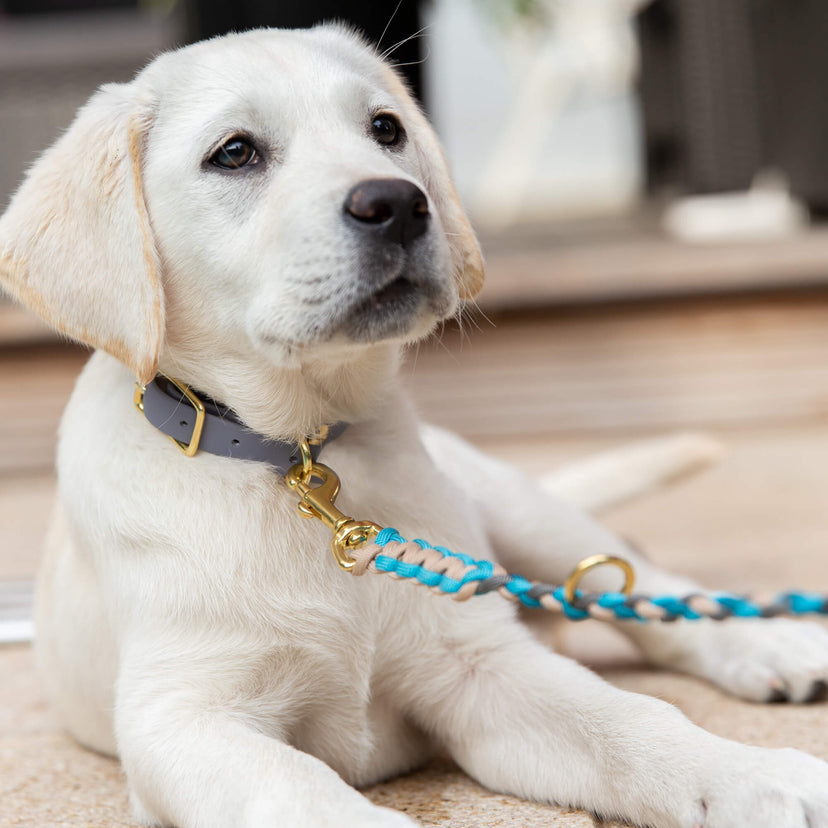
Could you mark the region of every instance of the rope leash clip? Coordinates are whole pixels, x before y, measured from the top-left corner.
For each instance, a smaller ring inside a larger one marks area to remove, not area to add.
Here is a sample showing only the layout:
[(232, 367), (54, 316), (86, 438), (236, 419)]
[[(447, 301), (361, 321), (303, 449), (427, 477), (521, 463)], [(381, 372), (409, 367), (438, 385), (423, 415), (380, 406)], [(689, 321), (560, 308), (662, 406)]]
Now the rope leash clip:
[[(333, 533), (331, 548), (338, 565), (345, 571), (350, 571), (356, 563), (349, 552), (361, 547), (377, 536), (382, 529), (371, 521), (358, 521), (340, 511), (335, 505), (335, 500), (340, 490), (339, 476), (330, 468), (322, 464), (313, 462), (307, 440), (303, 440), (300, 446), (302, 461), (289, 469), (286, 474), (286, 480), (289, 487), (297, 492), (302, 498), (296, 508), (303, 517), (320, 519)], [(321, 481), (316, 485), (312, 485), (314, 481)]]

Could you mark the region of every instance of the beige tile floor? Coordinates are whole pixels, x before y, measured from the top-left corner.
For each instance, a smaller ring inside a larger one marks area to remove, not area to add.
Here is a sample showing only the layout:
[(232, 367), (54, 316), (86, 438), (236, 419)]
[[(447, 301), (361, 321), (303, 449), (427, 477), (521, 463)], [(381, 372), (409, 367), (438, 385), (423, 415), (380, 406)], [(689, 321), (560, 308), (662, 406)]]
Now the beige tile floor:
[[(721, 305), (623, 313), (570, 314), (500, 323), (501, 351), (484, 330), (461, 354), (455, 346), (422, 348), (411, 387), (431, 416), (461, 427), (483, 447), (536, 473), (572, 457), (629, 441), (631, 433), (644, 435), (686, 426), (712, 427), (731, 449), (717, 466), (689, 480), (607, 514), (606, 523), (641, 544), (660, 562), (695, 576), (710, 586), (741, 589), (795, 585), (828, 589), (828, 326), (826, 303), (809, 299), (783, 304)], [(0, 647), (0, 826), (129, 826), (124, 779), (116, 762), (80, 749), (65, 735), (40, 694), (28, 646)], [(558, 649), (581, 658), (619, 686), (655, 695), (677, 704), (693, 720), (721, 735), (770, 746), (794, 745), (828, 759), (828, 709), (826, 705), (766, 707), (738, 702), (694, 679), (646, 670), (622, 638), (596, 624), (568, 625), (532, 616), (531, 623)], [(405, 809), (428, 827), (593, 826), (594, 818), (485, 791), (444, 760), (414, 774), (368, 790), (372, 800)], [(35, 569), (54, 483), (44, 459), (53, 439), (40, 428), (27, 435), (34, 453), (21, 452), (0, 471), (0, 578), (27, 578)], [(30, 387), (39, 373), (48, 379), (45, 410), (57, 411), (68, 384), (65, 371), (46, 370), (31, 353), (24, 372)], [(0, 408), (22, 416), (27, 406), (11, 399), (3, 381), (17, 371), (10, 362), (0, 374)], [(450, 365), (459, 379), (441, 394), (435, 378)], [(467, 399), (486, 409), (468, 420), (461, 415)], [(20, 443), (10, 431), (0, 434), (0, 444), (13, 452)], [(545, 418), (538, 397), (550, 404), (551, 418)], [(408, 588), (392, 581), (389, 590)]]

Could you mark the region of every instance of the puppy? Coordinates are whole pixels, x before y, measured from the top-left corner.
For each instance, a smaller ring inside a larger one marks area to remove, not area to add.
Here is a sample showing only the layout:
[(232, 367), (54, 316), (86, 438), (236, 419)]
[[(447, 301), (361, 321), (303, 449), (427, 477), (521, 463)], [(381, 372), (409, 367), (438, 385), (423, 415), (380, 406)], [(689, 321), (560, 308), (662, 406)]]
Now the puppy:
[[(59, 500), (41, 576), (37, 609), (38, 657), (46, 687), (70, 731), (85, 746), (121, 757), (136, 817), (148, 825), (390, 828), (414, 825), (408, 817), (373, 805), (354, 789), (415, 768), (440, 748), (488, 788), (659, 828), (827, 828), (828, 765), (797, 751), (756, 749), (717, 738), (697, 728), (667, 703), (619, 690), (533, 640), (504, 600), (491, 595), (460, 604), (379, 578), (344, 575), (329, 554), (329, 533), (319, 522), (299, 520), (296, 495), (270, 463), (190, 449), (195, 441), (192, 404), (180, 396), (168, 420), (185, 424), (188, 436), (175, 445), (135, 406), (135, 380), (148, 389), (159, 371), (214, 401), (218, 418), (240, 423), (233, 438), (295, 443), (333, 424), (350, 424), (322, 447), (322, 457), (343, 479), (342, 511), (488, 559), (545, 582), (558, 582), (588, 553), (619, 554), (634, 563), (641, 591), (692, 592), (696, 585), (660, 570), (586, 517), (447, 433), (421, 426), (395, 381), (401, 346), (427, 334), (482, 287), (482, 257), (452, 186), (436, 139), (394, 72), (355, 36), (336, 26), (297, 32), (261, 31), (219, 38), (158, 57), (129, 84), (102, 87), (59, 141), (35, 164), (0, 224), (0, 272), (6, 288), (62, 332), (97, 349), (79, 379), (61, 426), (58, 456)], [(806, 700), (828, 676), (828, 634), (816, 625), (766, 622), (623, 626), (652, 661), (700, 675), (744, 698)], [(596, 573), (597, 588), (608, 588), (613, 574)]]

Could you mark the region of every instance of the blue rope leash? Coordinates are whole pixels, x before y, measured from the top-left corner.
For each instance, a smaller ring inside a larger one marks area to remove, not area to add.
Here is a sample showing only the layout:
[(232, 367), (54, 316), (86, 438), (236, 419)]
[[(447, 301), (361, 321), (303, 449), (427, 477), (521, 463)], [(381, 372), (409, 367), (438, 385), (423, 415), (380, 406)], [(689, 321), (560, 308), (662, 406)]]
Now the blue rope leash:
[(407, 541), (393, 528), (382, 528), (369, 521), (357, 521), (341, 512), (334, 504), (340, 485), (339, 477), (329, 467), (313, 462), (309, 446), (305, 440), (302, 445), (303, 462), (292, 467), (286, 473), (286, 483), (300, 495), (299, 511), (304, 515), (318, 518), (334, 532), (331, 547), (338, 565), (356, 576), (372, 571), (414, 581), (459, 600), (496, 591), (503, 596), (529, 607), (563, 612), (571, 620), (580, 620), (591, 617), (604, 620), (673, 621), (680, 619), (696, 620), (703, 617), (720, 620), (732, 617), (767, 618), (779, 615), (828, 614), (828, 596), (817, 593), (790, 591), (778, 594), (766, 603), (727, 592), (701, 593), (683, 596), (627, 594), (623, 592), (588, 593), (575, 589), (579, 576), (593, 566), (608, 563), (619, 565), (628, 576), (627, 592), (632, 583), (632, 570), (626, 561), (605, 556), (594, 556), (583, 561), (563, 586), (532, 582), (489, 561), (480, 561), (419, 539)]
[(440, 546), (433, 546), (420, 539), (407, 541), (394, 528), (384, 528), (358, 557), (363, 561), (356, 575), (368, 569), (415, 581), (437, 591), (460, 599), (496, 591), (528, 607), (562, 611), (570, 620), (581, 620), (591, 617), (646, 621), (674, 621), (680, 618), (695, 620), (705, 617), (720, 620), (732, 617), (749, 618), (768, 618), (781, 615), (828, 614), (828, 596), (819, 593), (788, 591), (777, 594), (768, 602), (759, 602), (748, 597), (727, 592), (698, 593), (685, 596), (625, 594), (617, 592), (591, 593), (576, 590), (573, 603), (566, 600), (565, 587), (530, 581), (517, 574), (507, 573), (489, 561), (475, 559)]

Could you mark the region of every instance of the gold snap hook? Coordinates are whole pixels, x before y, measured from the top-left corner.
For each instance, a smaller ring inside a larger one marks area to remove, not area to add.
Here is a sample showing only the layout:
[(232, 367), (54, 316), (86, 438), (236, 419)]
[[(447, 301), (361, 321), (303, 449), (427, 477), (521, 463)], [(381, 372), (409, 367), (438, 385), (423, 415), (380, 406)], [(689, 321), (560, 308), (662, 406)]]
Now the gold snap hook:
[[(309, 471), (306, 475), (304, 466), (297, 463), (286, 472), (286, 482), (301, 498), (297, 506), (299, 512), (305, 517), (316, 518), (322, 521), (333, 533), (331, 547), (335, 558), (340, 567), (346, 570), (352, 569), (355, 563), (349, 553), (367, 543), (381, 531), (380, 527), (369, 521), (357, 521), (341, 512), (334, 504), (340, 489), (340, 480), (333, 470), (322, 464), (311, 463)], [(319, 485), (313, 485), (316, 480)]]
[(299, 444), (300, 453), (302, 464), (302, 476), (305, 483), (309, 482), (312, 473), (313, 465), (313, 459), (308, 439), (303, 439)]
[(631, 564), (623, 558), (601, 554), (586, 557), (580, 561), (569, 575), (564, 583), (564, 596), (567, 603), (571, 605), (576, 602), (576, 589), (582, 578), (589, 571), (603, 565), (611, 564), (622, 570), (625, 576), (625, 582), (620, 592), (629, 596), (632, 592), (635, 581), (635, 573)]

